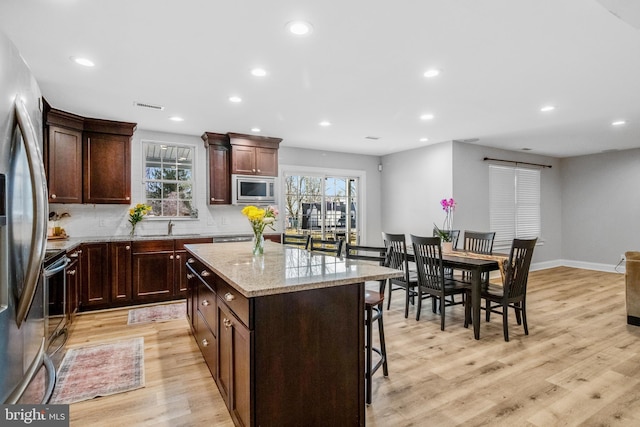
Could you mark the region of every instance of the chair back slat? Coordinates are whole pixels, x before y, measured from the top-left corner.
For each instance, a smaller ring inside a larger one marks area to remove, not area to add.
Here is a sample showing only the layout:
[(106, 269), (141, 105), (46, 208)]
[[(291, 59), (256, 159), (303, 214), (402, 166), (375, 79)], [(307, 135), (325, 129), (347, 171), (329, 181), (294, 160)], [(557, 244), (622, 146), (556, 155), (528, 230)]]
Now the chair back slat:
[(321, 252), (330, 255), (338, 257), (342, 256), (342, 249), (344, 242), (343, 240), (327, 240), (311, 237), (309, 243), (308, 249), (313, 252)]
[(526, 292), (529, 271), (533, 253), (537, 238), (532, 239), (514, 239), (511, 249), (508, 263), (506, 267), (504, 286), (504, 296), (510, 299), (524, 296)]
[(464, 250), (481, 254), (492, 254), (494, 241), (496, 232), (483, 232), (469, 231), (465, 230), (464, 235)]
[(403, 271), (407, 276), (409, 270), (408, 265), (408, 260), (407, 256), (405, 234), (398, 234), (386, 233), (382, 232), (383, 239), (387, 253), (386, 265), (391, 268)]
[(411, 235), (411, 239), (418, 273), (418, 282), (421, 287), (431, 289), (437, 291), (443, 291), (444, 275), (444, 271), (442, 263), (441, 245), (441, 241), (440, 237), (423, 237)]

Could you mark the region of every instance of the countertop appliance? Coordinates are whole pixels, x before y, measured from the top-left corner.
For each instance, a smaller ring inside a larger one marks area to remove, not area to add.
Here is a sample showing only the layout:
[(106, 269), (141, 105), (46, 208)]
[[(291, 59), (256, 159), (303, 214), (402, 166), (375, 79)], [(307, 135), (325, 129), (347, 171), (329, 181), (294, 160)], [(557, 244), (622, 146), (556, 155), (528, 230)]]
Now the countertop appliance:
[(276, 177), (262, 176), (254, 176), (240, 175), (232, 174), (232, 204), (237, 205), (276, 205)]
[(46, 355), (46, 317), (45, 290), (40, 279), (46, 247), (46, 214), (48, 210), (46, 181), (42, 153), (42, 100), (39, 88), (28, 67), (11, 41), (0, 30), (0, 198), (0, 282), (0, 403), (45, 403), (55, 380), (55, 373), (48, 370), (41, 394), (28, 401), (20, 399), (37, 372), (45, 367), (52, 366)]

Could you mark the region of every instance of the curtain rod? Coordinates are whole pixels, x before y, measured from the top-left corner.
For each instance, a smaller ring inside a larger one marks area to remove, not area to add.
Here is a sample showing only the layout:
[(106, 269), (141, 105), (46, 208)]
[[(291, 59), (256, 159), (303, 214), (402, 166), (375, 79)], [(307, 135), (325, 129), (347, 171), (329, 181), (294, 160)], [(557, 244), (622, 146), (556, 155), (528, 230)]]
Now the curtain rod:
[(520, 164), (523, 165), (527, 165), (538, 166), (544, 168), (552, 168), (552, 166), (550, 165), (541, 164), (525, 162), (516, 161), (499, 159), (498, 159), (486, 157), (482, 160), (487, 161), (495, 161), (511, 163), (515, 164), (516, 166)]

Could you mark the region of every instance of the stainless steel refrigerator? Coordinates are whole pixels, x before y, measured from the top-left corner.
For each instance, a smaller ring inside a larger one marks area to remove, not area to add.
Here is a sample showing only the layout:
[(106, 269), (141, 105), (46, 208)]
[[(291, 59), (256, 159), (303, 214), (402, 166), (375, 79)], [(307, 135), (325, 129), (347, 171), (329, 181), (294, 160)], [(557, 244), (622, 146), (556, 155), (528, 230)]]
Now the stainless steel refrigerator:
[(42, 100), (40, 90), (28, 67), (13, 44), (0, 29), (0, 403), (44, 403), (48, 382), (51, 389), (51, 373), (45, 376), (42, 396), (37, 394), (25, 401), (24, 390), (32, 385), (37, 372), (41, 372), (46, 359), (45, 318), (45, 290), (40, 279), (46, 246), (46, 215), (48, 211), (46, 183), (42, 155)]

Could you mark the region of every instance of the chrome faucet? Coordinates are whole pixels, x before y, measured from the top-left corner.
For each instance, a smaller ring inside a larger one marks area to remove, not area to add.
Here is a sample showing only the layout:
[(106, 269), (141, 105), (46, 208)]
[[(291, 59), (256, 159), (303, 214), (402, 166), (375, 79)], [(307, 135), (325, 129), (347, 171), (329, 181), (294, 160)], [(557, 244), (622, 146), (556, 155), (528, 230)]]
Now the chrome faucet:
[(171, 219), (168, 223), (168, 228), (167, 235), (172, 235), (173, 228), (174, 224)]

